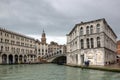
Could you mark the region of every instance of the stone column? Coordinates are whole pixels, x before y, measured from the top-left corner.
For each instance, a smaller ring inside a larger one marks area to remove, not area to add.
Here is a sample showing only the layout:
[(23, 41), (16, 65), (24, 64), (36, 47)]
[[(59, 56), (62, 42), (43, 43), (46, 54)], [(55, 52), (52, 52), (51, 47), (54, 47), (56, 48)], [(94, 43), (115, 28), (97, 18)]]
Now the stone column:
[(33, 55), (33, 64), (35, 60), (34, 56)]
[(15, 63), (15, 55), (13, 55), (13, 63)]
[(94, 39), (94, 43), (92, 44), (94, 44), (94, 48), (97, 47), (97, 43), (96, 38), (92, 38)]
[(0, 53), (0, 64), (2, 64), (2, 55)]
[(77, 44), (77, 48), (80, 49), (80, 44), (81, 46), (80, 42), (80, 38), (78, 36)]
[(22, 54), (22, 63), (24, 63), (24, 56)]
[(18, 63), (20, 63), (19, 58), (19, 54), (18, 57)]
[(78, 65), (78, 58), (76, 53), (75, 56), (75, 64)]
[(28, 63), (28, 56), (26, 54), (26, 63)]
[[(100, 41), (101, 47), (105, 47), (105, 38), (103, 33), (101, 37), (100, 36)], [(111, 43), (110, 46), (111, 48)]]
[(84, 48), (87, 48), (87, 44), (86, 39), (82, 39), (84, 40)]
[(74, 64), (76, 64), (76, 54), (74, 54), (73, 57), (74, 60)]
[(94, 55), (96, 56), (95, 58), (96, 66), (97, 64), (97, 54)]
[(78, 65), (81, 65), (81, 61), (80, 54), (78, 54)]
[(9, 56), (7, 54), (7, 64), (9, 64)]
[(68, 53), (66, 57), (67, 59), (66, 63), (67, 61), (67, 64), (70, 63), (70, 55)]

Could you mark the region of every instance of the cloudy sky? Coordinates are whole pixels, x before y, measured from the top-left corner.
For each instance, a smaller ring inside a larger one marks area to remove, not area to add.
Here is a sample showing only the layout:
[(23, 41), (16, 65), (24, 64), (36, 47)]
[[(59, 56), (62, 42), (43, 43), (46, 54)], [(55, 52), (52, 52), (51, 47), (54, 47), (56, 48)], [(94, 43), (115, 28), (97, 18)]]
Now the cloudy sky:
[(73, 28), (76, 23), (80, 23), (82, 21), (88, 21), (96, 19), (105, 18), (110, 26), (111, 26), (113, 30), (114, 30), (118, 37), (119, 40), (120, 38), (120, 0), (0, 0), (0, 27), (5, 28), (12, 31), (21, 33), (39, 39), (41, 38), (41, 34), (44, 28), (47, 36), (47, 42), (54, 41), (56, 41), (61, 44), (65, 44), (66, 42), (66, 34)]

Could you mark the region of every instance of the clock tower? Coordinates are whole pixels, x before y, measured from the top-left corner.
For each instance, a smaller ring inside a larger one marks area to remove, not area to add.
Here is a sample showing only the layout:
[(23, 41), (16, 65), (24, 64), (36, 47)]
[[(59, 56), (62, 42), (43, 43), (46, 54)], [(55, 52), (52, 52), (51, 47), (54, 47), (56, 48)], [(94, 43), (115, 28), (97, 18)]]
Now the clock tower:
[(46, 44), (46, 35), (43, 29), (42, 37), (41, 40), (42, 44)]

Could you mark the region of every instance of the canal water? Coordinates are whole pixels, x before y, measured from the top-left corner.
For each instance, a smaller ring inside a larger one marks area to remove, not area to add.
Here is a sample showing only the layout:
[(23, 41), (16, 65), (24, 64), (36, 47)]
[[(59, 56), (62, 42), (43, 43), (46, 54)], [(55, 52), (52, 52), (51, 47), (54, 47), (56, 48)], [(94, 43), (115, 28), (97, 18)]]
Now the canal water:
[(27, 65), (29, 64), (24, 64), (22, 65), (0, 65), (0, 80), (120, 80), (120, 73), (111, 72), (101, 71), (95, 70), (83, 69), (83, 70), (79, 68), (70, 67), (61, 65), (51, 64), (35, 64)]

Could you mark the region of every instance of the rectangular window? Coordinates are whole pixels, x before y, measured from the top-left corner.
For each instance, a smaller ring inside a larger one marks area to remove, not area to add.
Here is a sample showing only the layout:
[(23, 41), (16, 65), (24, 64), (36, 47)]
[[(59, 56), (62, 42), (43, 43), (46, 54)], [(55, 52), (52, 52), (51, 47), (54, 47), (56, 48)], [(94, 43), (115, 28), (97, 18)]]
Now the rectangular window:
[(1, 37), (1, 42), (3, 42), (3, 39)]
[(84, 41), (85, 40), (81, 39), (81, 49), (84, 49)]
[(20, 45), (20, 42), (16, 42), (17, 45)]
[(24, 43), (21, 43), (21, 46), (24, 46)]
[(0, 32), (1, 36), (2, 34), (2, 32)]
[(94, 48), (94, 41), (92, 37), (91, 40), (91, 48)]
[(19, 38), (20, 37), (16, 36), (16, 39), (19, 40)]
[(29, 46), (32, 47), (32, 45)]
[(87, 48), (90, 48), (89, 43), (89, 39), (87, 39)]
[(5, 43), (9, 43), (9, 40), (7, 39), (5, 39)]
[(11, 41), (11, 44), (15, 44), (15, 41)]
[(9, 47), (5, 47), (5, 51), (9, 51)]
[(42, 52), (44, 52), (44, 49), (42, 49)]
[(24, 39), (25, 38), (21, 37), (21, 40), (24, 41)]

